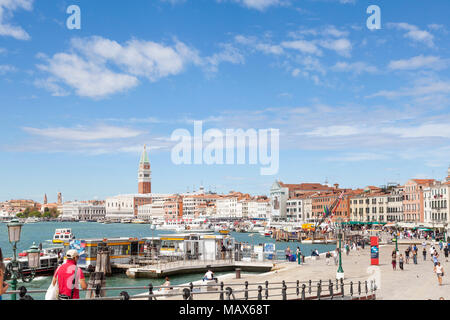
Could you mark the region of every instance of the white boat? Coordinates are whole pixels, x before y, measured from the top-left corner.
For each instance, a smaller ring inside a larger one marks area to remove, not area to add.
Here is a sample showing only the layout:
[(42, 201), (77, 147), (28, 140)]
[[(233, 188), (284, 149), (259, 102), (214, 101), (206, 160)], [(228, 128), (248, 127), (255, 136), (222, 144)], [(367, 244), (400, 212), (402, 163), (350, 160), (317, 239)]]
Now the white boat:
[(71, 229), (56, 229), (53, 238), (52, 242), (55, 243), (61, 243), (68, 242), (76, 238), (75, 237), (73, 234)]
[(137, 224), (146, 224), (147, 222), (145, 220), (139, 219), (135, 219), (130, 223)]
[(33, 217), (29, 217), (24, 221), (25, 224), (36, 223), (41, 221), (37, 218)]
[(132, 220), (130, 219), (122, 219), (121, 218), (120, 223), (124, 224), (128, 224), (132, 222)]

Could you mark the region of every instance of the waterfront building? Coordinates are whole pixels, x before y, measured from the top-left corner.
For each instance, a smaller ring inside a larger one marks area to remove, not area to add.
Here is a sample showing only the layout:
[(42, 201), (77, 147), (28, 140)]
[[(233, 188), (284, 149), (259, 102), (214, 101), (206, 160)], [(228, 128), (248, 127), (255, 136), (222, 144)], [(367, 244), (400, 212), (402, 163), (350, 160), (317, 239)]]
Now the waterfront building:
[(63, 199), (62, 194), (63, 193), (59, 192), (57, 194), (57, 202), (55, 203), (48, 203), (46, 193), (44, 196), (44, 202), (40, 207), (38, 210), (42, 213), (43, 213), (47, 210), (51, 210), (52, 209), (57, 210), (57, 212), (62, 213), (63, 209)]
[(142, 220), (149, 221), (157, 219), (158, 220), (164, 219), (165, 215), (165, 210), (164, 206), (165, 200), (155, 200), (153, 203), (144, 205), (138, 207), (138, 213), (137, 218)]
[[(237, 211), (238, 211), (237, 216), (241, 216), (245, 219), (267, 219), (270, 215), (270, 200), (265, 197), (257, 197), (249, 199), (243, 199), (238, 202)], [(242, 214), (238, 212), (241, 210)]]
[(311, 192), (324, 192), (333, 190), (333, 188), (327, 185), (323, 185), (319, 183), (286, 184), (280, 181), (275, 181), (271, 188), (270, 193), (271, 215), (271, 219), (275, 220), (284, 220), (288, 219), (287, 204), (288, 199), (299, 197)]
[(424, 207), (424, 223), (428, 226), (435, 227), (433, 226), (442, 227), (446, 223), (450, 222), (449, 202), (450, 200), (450, 182), (443, 182), (435, 181), (433, 184), (423, 189)]
[(23, 212), (27, 209), (29, 209), (33, 211), (35, 210), (39, 210), (40, 206), (40, 204), (32, 200), (27, 200), (20, 199), (16, 200), (10, 200), (3, 203), (3, 207), (2, 210), (7, 212), (16, 214), (19, 213)]
[(404, 221), (403, 206), (404, 190), (404, 186), (397, 186), (399, 185), (390, 187), (390, 192), (388, 197), (387, 214), (387, 222), (400, 222)]
[(242, 203), (238, 203), (238, 197), (228, 196), (230, 197), (226, 197), (218, 199), (217, 198), (216, 205), (216, 213), (215, 217), (222, 218), (242, 218)]
[(326, 208), (330, 209), (335, 202), (341, 197), (339, 205), (335, 208), (333, 217), (333, 221), (340, 218), (345, 222), (350, 221), (350, 198), (361, 191), (359, 190), (343, 189), (339, 189), (339, 185), (335, 185), (335, 190), (331, 191), (321, 192), (315, 194), (311, 196), (312, 202), (312, 220), (315, 222), (320, 221), (323, 217)]
[(105, 218), (106, 212), (105, 203), (101, 201), (97, 201), (81, 202), (76, 201), (74, 202), (67, 202), (63, 204), (62, 209), (62, 214), (60, 218), (64, 220), (86, 221), (101, 220)]
[(411, 179), (405, 184), (404, 191), (403, 209), (404, 221), (408, 223), (415, 223), (424, 222), (424, 208), (423, 189), (432, 185), (436, 181), (433, 179)]
[(380, 188), (372, 186), (366, 187), (362, 193), (352, 196), (350, 200), (350, 211), (351, 221), (364, 222), (388, 222), (388, 200), (390, 193), (385, 189)]
[(303, 199), (294, 197), (295, 198), (289, 198), (287, 201), (286, 205), (287, 217), (286, 215), (287, 221), (292, 221), (299, 222), (304, 221), (303, 208)]
[(203, 193), (201, 194), (187, 194), (183, 195), (183, 216), (192, 218), (193, 217), (206, 216), (214, 213), (217, 199), (222, 197), (216, 194), (207, 193), (207, 194)]
[(130, 194), (126, 195), (119, 195), (111, 197), (106, 198), (105, 204), (106, 210), (106, 219), (111, 219), (115, 220), (120, 219), (132, 219), (136, 218), (138, 214), (138, 210), (139, 206), (140, 206), (152, 203), (152, 194)]

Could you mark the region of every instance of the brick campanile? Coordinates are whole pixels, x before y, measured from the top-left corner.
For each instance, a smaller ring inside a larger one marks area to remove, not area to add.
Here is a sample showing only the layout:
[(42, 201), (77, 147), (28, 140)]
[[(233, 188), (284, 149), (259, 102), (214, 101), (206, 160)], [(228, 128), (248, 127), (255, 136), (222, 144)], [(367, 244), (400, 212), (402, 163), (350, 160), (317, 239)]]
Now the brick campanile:
[(146, 145), (144, 145), (144, 149), (140, 159), (138, 175), (138, 193), (141, 194), (150, 194), (151, 192), (151, 175), (150, 164), (147, 153), (146, 149)]

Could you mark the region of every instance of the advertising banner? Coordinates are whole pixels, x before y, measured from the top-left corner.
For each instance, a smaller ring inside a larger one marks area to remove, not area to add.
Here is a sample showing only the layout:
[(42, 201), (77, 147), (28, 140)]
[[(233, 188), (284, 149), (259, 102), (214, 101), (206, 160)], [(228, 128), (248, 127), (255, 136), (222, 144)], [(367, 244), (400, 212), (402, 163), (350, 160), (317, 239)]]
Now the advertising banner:
[(371, 265), (379, 265), (379, 241), (378, 237), (371, 237)]

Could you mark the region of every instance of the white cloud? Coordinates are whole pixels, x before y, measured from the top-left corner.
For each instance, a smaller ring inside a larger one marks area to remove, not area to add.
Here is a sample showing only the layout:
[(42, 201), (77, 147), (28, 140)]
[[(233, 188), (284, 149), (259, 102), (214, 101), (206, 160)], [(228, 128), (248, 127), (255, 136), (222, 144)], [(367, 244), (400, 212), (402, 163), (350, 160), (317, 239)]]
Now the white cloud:
[(48, 79), (35, 81), (37, 85), (48, 89), (55, 95), (64, 95), (65, 91), (63, 85), (74, 89), (78, 95), (97, 99), (106, 97), (112, 94), (125, 91), (135, 87), (139, 84), (139, 78), (144, 77), (153, 83), (165, 77), (177, 75), (184, 71), (187, 65), (192, 64), (211, 72), (216, 72), (220, 63), (227, 62), (236, 64), (243, 63), (243, 56), (229, 44), (222, 45), (223, 50), (209, 57), (201, 57), (196, 50), (177, 40), (172, 46), (149, 41), (144, 41), (133, 39), (122, 45), (115, 41), (96, 36), (88, 38), (81, 38), (71, 39), (71, 53), (57, 53), (51, 58), (41, 55), (39, 56), (47, 62), (38, 66), (39, 69), (50, 74)]
[(448, 66), (448, 62), (443, 60), (439, 57), (433, 56), (425, 56), (421, 55), (419, 56), (413, 57), (409, 59), (390, 61), (388, 68), (395, 70), (410, 70), (423, 68), (434, 69), (438, 70), (446, 68)]
[(434, 47), (434, 43), (433, 41), (434, 37), (430, 32), (423, 30), (421, 30), (416, 26), (406, 23), (387, 23), (388, 27), (392, 27), (401, 30), (407, 31), (404, 35), (404, 37), (408, 38), (416, 42), (420, 42), (425, 44), (430, 47)]
[(33, 2), (35, 0), (0, 0), (0, 36), (9, 36), (19, 40), (29, 40), (30, 38), (29, 34), (20, 26), (11, 25), (8, 21), (13, 17), (13, 12), (21, 9), (25, 10), (30, 11), (32, 10)]
[(382, 132), (389, 134), (394, 134), (399, 136), (403, 138), (426, 138), (435, 137), (446, 138), (450, 138), (450, 123), (427, 123), (419, 126), (401, 127), (395, 127), (383, 128)]
[(344, 136), (348, 136), (360, 134), (361, 132), (358, 128), (350, 126), (328, 126), (326, 127), (319, 127), (309, 132), (307, 132), (304, 134), (311, 136), (327, 137)]
[(347, 153), (343, 155), (339, 156), (331, 157), (326, 158), (325, 160), (330, 161), (351, 162), (369, 161), (384, 160), (388, 159), (389, 158), (385, 155), (384, 155), (377, 153), (361, 152), (363, 153)]
[(418, 83), (412, 88), (404, 88), (397, 90), (382, 90), (374, 94), (367, 96), (367, 98), (380, 97), (391, 98), (406, 97), (404, 96), (416, 97), (439, 94), (450, 94), (450, 82), (439, 80), (431, 81), (425, 81)]
[(281, 45), (285, 48), (294, 49), (307, 54), (312, 54), (320, 56), (322, 55), (322, 51), (311, 41), (301, 40), (296, 40), (294, 41), (286, 41), (281, 43)]
[(348, 39), (342, 38), (340, 39), (335, 39), (337, 40), (332, 39), (322, 40), (317, 43), (323, 47), (332, 50), (336, 51), (339, 54), (346, 57), (349, 57), (352, 49), (352, 45), (350, 41)]
[(5, 75), (3, 74), (14, 72), (18, 70), (14, 67), (15, 66), (10, 65), (0, 65), (0, 75)]
[[(38, 65), (40, 69), (49, 73), (51, 77), (44, 81), (56, 96), (61, 95), (60, 86), (55, 82), (61, 82), (70, 87), (74, 88), (76, 92), (79, 96), (95, 98), (101, 98), (117, 92), (121, 92), (136, 86), (139, 80), (136, 77), (121, 73), (116, 73), (110, 70), (103, 64), (99, 64), (74, 54), (59, 53), (47, 60), (47, 65)], [(51, 84), (53, 84), (58, 90), (52, 89)]]
[(24, 127), (23, 130), (31, 134), (54, 139), (59, 140), (90, 141), (110, 139), (119, 139), (135, 137), (142, 134), (144, 132), (134, 129), (112, 126), (101, 125), (101, 126), (90, 128), (84, 126), (80, 126), (73, 128), (66, 128), (62, 127), (54, 128), (40, 129), (38, 128)]
[(333, 71), (342, 72), (348, 72), (356, 74), (369, 73), (375, 73), (379, 70), (374, 66), (368, 65), (367, 63), (363, 62), (356, 62), (352, 63), (342, 62), (337, 62), (336, 65), (331, 68)]
[(251, 9), (255, 9), (261, 11), (263, 11), (269, 7), (274, 6), (286, 5), (286, 1), (276, 0), (217, 0), (219, 3), (231, 1), (237, 3), (238, 3), (246, 7)]

